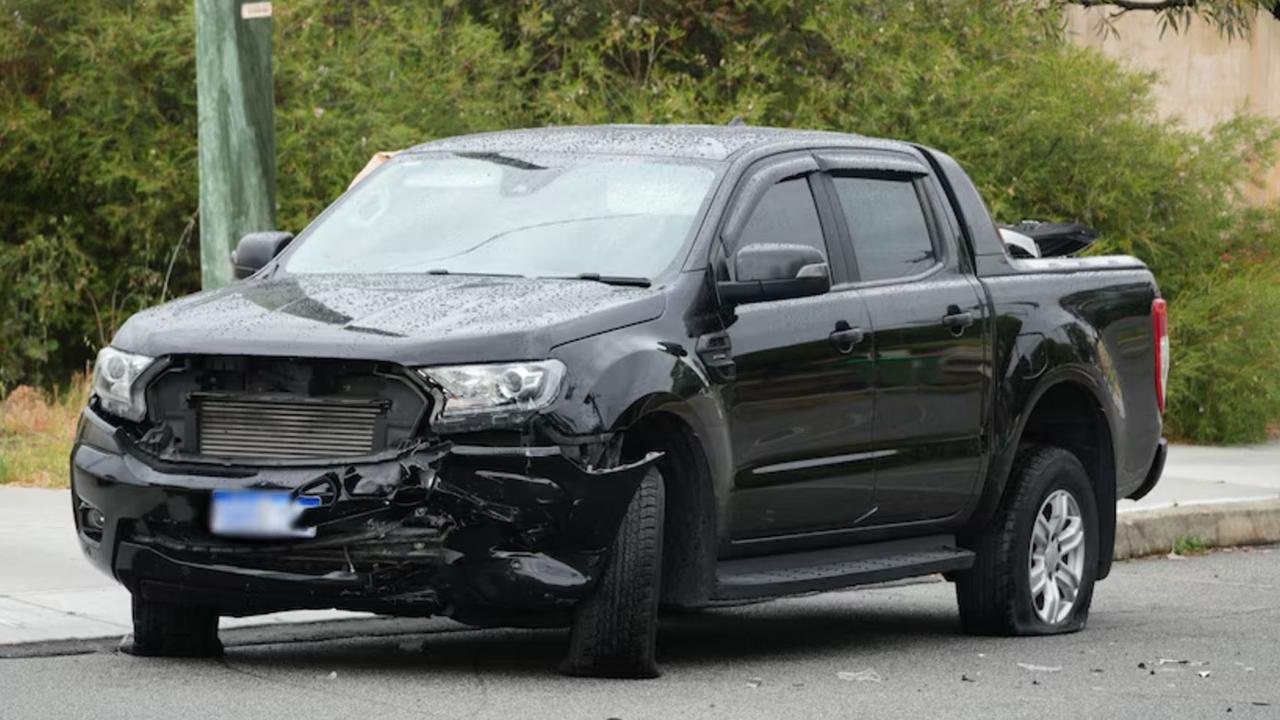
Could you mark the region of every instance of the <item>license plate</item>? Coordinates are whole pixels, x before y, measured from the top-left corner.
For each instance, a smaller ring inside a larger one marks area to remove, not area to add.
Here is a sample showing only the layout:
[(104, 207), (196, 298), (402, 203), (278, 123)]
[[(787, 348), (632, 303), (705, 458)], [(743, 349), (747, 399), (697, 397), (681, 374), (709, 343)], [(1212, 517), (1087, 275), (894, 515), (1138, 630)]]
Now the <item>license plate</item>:
[(318, 507), (322, 500), (318, 497), (303, 496), (292, 499), (289, 491), (261, 490), (215, 490), (212, 495), (211, 518), (211, 531), (218, 535), (257, 538), (311, 538), (316, 536), (316, 527), (298, 527), (298, 521), (305, 509)]

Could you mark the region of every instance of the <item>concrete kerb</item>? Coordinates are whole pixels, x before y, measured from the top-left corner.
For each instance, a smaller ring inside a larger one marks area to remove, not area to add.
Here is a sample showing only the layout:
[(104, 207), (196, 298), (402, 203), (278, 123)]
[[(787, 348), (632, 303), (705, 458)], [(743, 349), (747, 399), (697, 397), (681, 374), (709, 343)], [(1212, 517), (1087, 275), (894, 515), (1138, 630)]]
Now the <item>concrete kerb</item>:
[(1263, 500), (1189, 505), (1125, 512), (1118, 515), (1114, 558), (1120, 560), (1170, 553), (1179, 538), (1198, 540), (1206, 547), (1228, 547), (1280, 543), (1280, 500)]

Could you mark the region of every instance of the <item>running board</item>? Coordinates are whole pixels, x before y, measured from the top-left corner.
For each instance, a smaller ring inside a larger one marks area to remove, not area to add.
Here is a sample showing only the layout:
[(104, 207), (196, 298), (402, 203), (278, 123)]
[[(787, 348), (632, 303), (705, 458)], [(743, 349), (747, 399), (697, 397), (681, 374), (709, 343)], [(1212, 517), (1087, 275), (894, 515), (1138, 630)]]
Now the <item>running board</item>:
[(837, 589), (941, 572), (968, 569), (974, 563), (974, 553), (957, 546), (952, 535), (933, 536), (777, 555), (726, 560), (717, 563), (717, 584), (712, 597), (713, 602), (772, 597)]

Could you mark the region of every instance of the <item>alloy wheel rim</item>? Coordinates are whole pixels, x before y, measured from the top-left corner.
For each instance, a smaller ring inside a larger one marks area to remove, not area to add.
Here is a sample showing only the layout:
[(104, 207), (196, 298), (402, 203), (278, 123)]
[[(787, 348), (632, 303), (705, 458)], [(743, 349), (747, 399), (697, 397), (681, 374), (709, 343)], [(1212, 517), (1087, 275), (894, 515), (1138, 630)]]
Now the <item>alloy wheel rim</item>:
[(1064, 622), (1071, 614), (1076, 604), (1084, 569), (1085, 549), (1085, 537), (1083, 517), (1076, 499), (1068, 491), (1060, 489), (1051, 493), (1044, 501), (1037, 512), (1031, 534), (1028, 568), (1031, 600), (1037, 616), (1045, 623), (1054, 625)]

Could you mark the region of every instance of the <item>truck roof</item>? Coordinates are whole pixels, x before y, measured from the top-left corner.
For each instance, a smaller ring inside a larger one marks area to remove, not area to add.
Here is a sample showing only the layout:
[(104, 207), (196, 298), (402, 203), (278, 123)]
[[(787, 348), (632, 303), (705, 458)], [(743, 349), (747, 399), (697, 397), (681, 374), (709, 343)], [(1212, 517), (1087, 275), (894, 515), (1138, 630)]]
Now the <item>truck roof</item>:
[(489, 152), (512, 151), (599, 154), (641, 155), (722, 161), (749, 150), (775, 146), (793, 146), (800, 143), (833, 146), (873, 147), (904, 150), (910, 147), (904, 143), (875, 139), (848, 133), (739, 125), (593, 125), (509, 130), (465, 135), (440, 139), (415, 146), (408, 152)]

